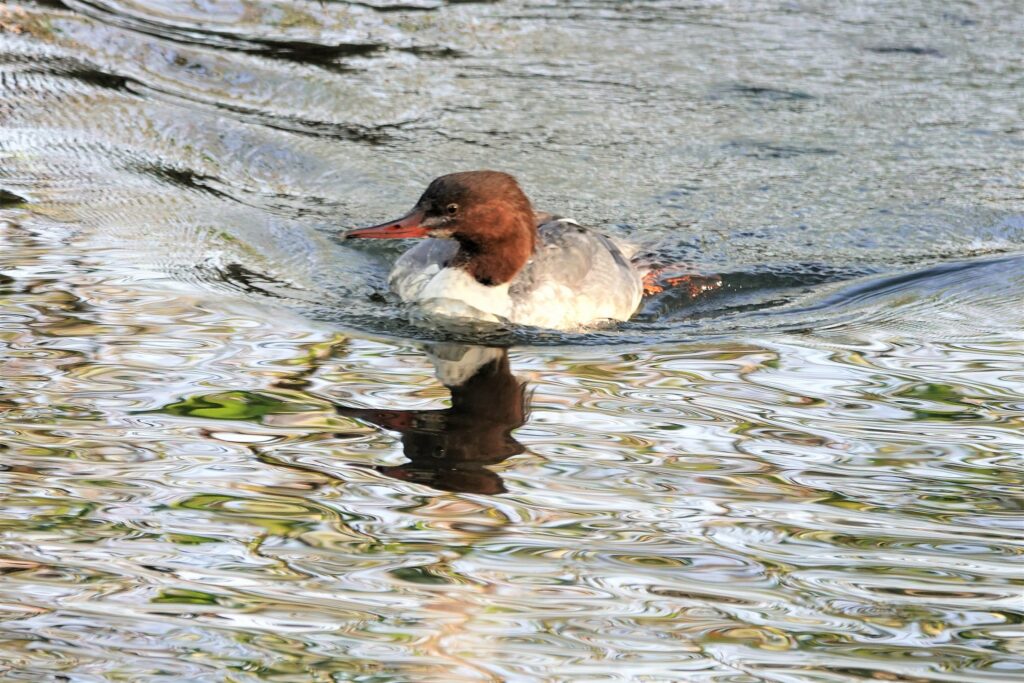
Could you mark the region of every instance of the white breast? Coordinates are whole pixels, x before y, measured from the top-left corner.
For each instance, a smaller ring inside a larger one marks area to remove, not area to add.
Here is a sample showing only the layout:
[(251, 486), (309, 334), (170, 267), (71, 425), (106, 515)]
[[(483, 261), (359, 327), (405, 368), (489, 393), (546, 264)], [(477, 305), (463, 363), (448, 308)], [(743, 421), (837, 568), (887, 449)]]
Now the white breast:
[(460, 268), (441, 267), (437, 262), (416, 269), (410, 268), (399, 259), (389, 278), (389, 285), (403, 301), (413, 303), (426, 314), (448, 318), (476, 320), (499, 323), (510, 321), (513, 307), (509, 295), (509, 285), (485, 286)]
[(581, 292), (561, 283), (555, 282), (546, 282), (530, 290), (529, 295), (521, 298), (513, 297), (513, 310), (509, 319), (519, 324), (552, 329), (569, 330), (600, 322), (611, 320), (628, 318), (635, 309), (635, 305), (623, 311), (613, 310), (606, 299), (596, 300), (586, 292)]

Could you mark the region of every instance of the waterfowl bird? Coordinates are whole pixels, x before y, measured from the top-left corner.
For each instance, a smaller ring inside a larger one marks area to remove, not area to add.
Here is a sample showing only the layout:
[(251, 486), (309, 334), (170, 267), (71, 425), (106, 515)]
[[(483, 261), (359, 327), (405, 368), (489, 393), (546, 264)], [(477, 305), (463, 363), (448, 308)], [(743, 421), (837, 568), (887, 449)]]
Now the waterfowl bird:
[(604, 322), (629, 320), (641, 303), (649, 270), (630, 261), (634, 249), (566, 218), (536, 212), (513, 176), (501, 172), (484, 170), (449, 174), (434, 179), (409, 213), (396, 220), (347, 232), (345, 238), (429, 238), (404, 253), (396, 262), (388, 278), (390, 288), (404, 301), (415, 304), (427, 315), (568, 330)]

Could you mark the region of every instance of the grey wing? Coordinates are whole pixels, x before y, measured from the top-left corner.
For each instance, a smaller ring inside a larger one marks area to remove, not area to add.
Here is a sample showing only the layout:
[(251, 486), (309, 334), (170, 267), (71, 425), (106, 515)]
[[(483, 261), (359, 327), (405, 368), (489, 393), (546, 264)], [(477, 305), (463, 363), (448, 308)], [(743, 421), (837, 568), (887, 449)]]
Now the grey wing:
[(546, 222), (538, 228), (538, 244), (534, 256), (513, 282), (510, 294), (522, 296), (550, 284), (566, 286), (577, 298), (595, 301), (602, 313), (601, 318), (627, 319), (636, 309), (642, 296), (642, 283), (638, 273), (616, 242), (604, 235), (565, 219)]

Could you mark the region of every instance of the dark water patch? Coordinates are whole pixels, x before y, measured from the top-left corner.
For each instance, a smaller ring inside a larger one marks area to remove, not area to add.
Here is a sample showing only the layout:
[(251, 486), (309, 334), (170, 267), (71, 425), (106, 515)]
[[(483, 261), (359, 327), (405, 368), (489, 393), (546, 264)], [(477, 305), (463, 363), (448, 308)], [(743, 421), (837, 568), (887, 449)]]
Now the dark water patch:
[[(62, 55), (42, 54), (22, 54), (10, 52), (0, 54), (0, 78), (9, 74), (22, 74), (45, 77), (73, 79), (97, 88), (127, 92), (131, 92), (129, 86), (133, 79), (108, 71), (86, 61)], [(16, 85), (13, 89), (18, 90)]]
[(294, 40), (265, 40), (257, 41), (250, 39), (249, 43), (255, 43), (254, 47), (239, 47), (240, 51), (261, 56), (314, 65), (342, 72), (351, 70), (339, 61), (346, 58), (367, 56), (388, 49), (384, 45), (369, 43), (360, 43), (326, 44)]
[(200, 100), (201, 104), (209, 104), (215, 108), (232, 112), (247, 121), (255, 122), (270, 128), (316, 138), (329, 138), (354, 141), (376, 146), (393, 141), (394, 137), (386, 131), (400, 128), (407, 124), (383, 124), (372, 126), (349, 123), (318, 120), (301, 117), (267, 113), (261, 109), (225, 102), (208, 103)]
[(44, 9), (67, 11), (72, 11), (72, 8), (66, 3), (61, 0), (29, 0), (29, 6)]
[(874, 271), (869, 268), (815, 263), (786, 265), (760, 266), (746, 270), (721, 273), (716, 275), (717, 282), (704, 287), (691, 288), (685, 285), (668, 288), (663, 292), (647, 300), (634, 320), (663, 323), (672, 319), (698, 320), (704, 318), (723, 318), (740, 313), (760, 311), (781, 307), (812, 292), (813, 287), (826, 283), (839, 282), (865, 276)]
[(252, 112), (259, 121), (270, 128), (295, 133), (306, 136), (318, 138), (329, 138), (347, 140), (365, 143), (369, 145), (378, 146), (394, 141), (395, 137), (386, 130), (400, 128), (401, 124), (385, 124), (377, 126), (365, 126), (356, 124), (335, 122), (319, 121), (297, 117), (287, 117), (263, 115), (256, 112)]
[[(126, 171), (151, 177), (164, 184), (253, 208), (262, 215), (269, 212), (287, 219), (309, 217), (330, 220), (343, 208), (336, 203), (317, 197), (303, 197), (282, 193), (260, 192), (251, 186), (231, 185), (222, 178), (200, 172), (186, 166), (173, 166), (154, 161), (133, 159), (123, 166)], [(239, 242), (240, 238), (223, 230), (219, 237), (230, 242)], [(204, 276), (202, 279), (216, 285), (220, 280), (219, 276), (208, 280)], [(197, 263), (196, 270), (203, 270), (204, 263)], [(240, 264), (234, 264), (239, 268), (245, 268)]]
[(157, 163), (135, 163), (130, 166), (131, 170), (148, 175), (166, 183), (189, 190), (204, 193), (221, 199), (234, 200), (232, 196), (213, 185), (219, 181), (215, 178), (186, 168), (180, 168)]
[(317, 120), (296, 115), (288, 115), (268, 112), (262, 109), (226, 101), (213, 101), (146, 86), (174, 99), (191, 103), (216, 110), (229, 112), (240, 121), (257, 124), (272, 129), (314, 138), (354, 141), (373, 146), (383, 145), (395, 141), (395, 136), (388, 131), (401, 129), (413, 122), (372, 125), (364, 125), (346, 122)]
[(696, 177), (691, 184), (681, 184), (653, 198), (661, 205), (670, 208), (677, 208), (681, 209), (687, 207), (687, 198), (701, 190), (700, 179)]
[(82, 2), (82, 6), (88, 9), (87, 16), (130, 31), (186, 45), (193, 45), (207, 48), (213, 45), (220, 49), (244, 53), (266, 58), (284, 60), (342, 72), (350, 70), (340, 61), (347, 58), (364, 57), (387, 49), (386, 45), (375, 43), (327, 43), (291, 38), (263, 36), (219, 30), (207, 25), (194, 24), (185, 26), (179, 26), (135, 15), (122, 15), (100, 6)]
[(829, 156), (838, 154), (838, 150), (819, 146), (805, 146), (746, 140), (734, 140), (724, 144), (722, 148), (743, 156), (763, 160), (786, 159), (802, 156)]
[(813, 97), (807, 93), (801, 91), (780, 89), (767, 87), (739, 84), (731, 87), (730, 91), (742, 96), (760, 100), (764, 99), (772, 101), (804, 101), (813, 99)]
[(542, 3), (532, 6), (528, 4), (517, 6), (518, 12), (511, 16), (517, 19), (534, 20), (541, 18), (549, 20), (560, 19), (582, 24), (611, 25), (639, 25), (660, 24), (667, 27), (692, 26), (723, 27), (727, 25), (721, 17), (701, 3), (674, 3), (626, 4), (614, 1), (590, 0), (567, 3)]
[[(345, 58), (363, 57), (388, 50), (387, 46), (373, 43), (351, 43), (327, 44), (296, 40), (246, 38), (233, 40), (231, 44), (222, 47), (235, 51), (265, 58), (281, 60), (318, 67), (338, 73), (346, 73), (354, 70), (343, 63)], [(193, 43), (202, 46), (205, 42), (200, 40)], [(178, 42), (191, 43), (194, 41), (182, 39)]]
[(266, 274), (259, 272), (239, 263), (230, 263), (224, 266), (211, 267), (211, 281), (224, 283), (241, 292), (272, 298), (282, 299), (286, 296), (270, 288), (272, 287), (294, 290), (294, 285)]
[(130, 85), (134, 79), (103, 71), (99, 69), (84, 66), (76, 68), (70, 68), (56, 71), (42, 70), (36, 72), (56, 75), (74, 79), (95, 87), (125, 92), (131, 92)]
[(461, 78), (489, 81), (539, 81), (547, 83), (561, 83), (563, 87), (586, 90), (588, 86), (597, 86), (603, 88), (619, 89), (650, 94), (650, 86), (627, 82), (610, 78), (597, 78), (592, 75), (584, 75), (576, 73), (566, 73), (555, 64), (533, 65), (528, 69), (496, 69), (492, 66), (468, 63), (461, 65)]
[(805, 103), (813, 101), (815, 97), (803, 91), (753, 85), (742, 83), (734, 83), (720, 86), (712, 89), (710, 98), (713, 100), (730, 98), (744, 100), (769, 108), (781, 104)]
[(387, 46), (376, 44), (359, 44), (355, 43), (327, 44), (294, 40), (256, 40), (250, 39), (229, 49), (265, 58), (282, 60), (321, 68), (336, 73), (348, 73), (355, 70), (344, 63), (345, 58), (362, 57), (388, 50)]
[[(351, 5), (368, 8), (380, 13), (427, 12), (433, 12), (443, 7), (445, 3), (439, 2), (426, 2), (418, 4), (414, 3), (398, 2), (386, 2), (378, 3), (356, 0), (343, 0), (343, 4)], [(468, 2), (485, 2), (488, 0), (465, 0)]]
[(979, 24), (977, 20), (960, 13), (946, 11), (940, 14), (942, 19), (952, 24), (962, 27), (968, 27), (975, 26)]
[(0, 209), (18, 206), (27, 203), (28, 200), (10, 191), (0, 188)]
[(944, 57), (943, 53), (937, 49), (927, 47), (908, 45), (884, 45), (880, 46), (867, 47), (867, 50), (878, 54), (901, 54), (918, 56), (939, 57)]
[(410, 46), (408, 47), (399, 47), (391, 48), (398, 52), (401, 52), (427, 58), (452, 59), (465, 58), (468, 54), (452, 47), (444, 46)]

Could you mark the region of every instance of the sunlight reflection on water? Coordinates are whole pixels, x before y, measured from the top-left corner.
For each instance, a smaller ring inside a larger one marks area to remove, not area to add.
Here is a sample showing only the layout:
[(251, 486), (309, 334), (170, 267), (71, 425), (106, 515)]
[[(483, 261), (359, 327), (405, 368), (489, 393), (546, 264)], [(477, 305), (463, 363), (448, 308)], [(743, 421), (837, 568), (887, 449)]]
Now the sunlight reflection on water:
[[(847, 681), (851, 680), (1012, 681), (1024, 675), (1020, 576), (1024, 434), (1024, 294), (1019, 9), (1013, 2), (879, 5), (564, 2), (560, 3), (351, 3), (32, 0), (0, 9), (0, 679), (36, 681), (435, 681), (526, 680)], [(516, 330), (512, 349), (472, 348), (477, 363), (437, 370), (464, 351), (401, 339), (442, 336), (411, 324), (383, 288), (384, 272), (399, 246), (346, 247), (331, 240), (338, 227), (405, 209), (430, 176), (455, 169), (493, 165), (519, 174), (537, 203), (631, 238), (701, 272), (722, 273), (727, 287), (697, 301), (650, 300), (636, 321), (582, 336)]]

